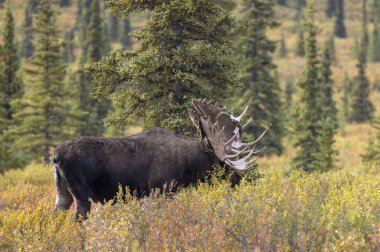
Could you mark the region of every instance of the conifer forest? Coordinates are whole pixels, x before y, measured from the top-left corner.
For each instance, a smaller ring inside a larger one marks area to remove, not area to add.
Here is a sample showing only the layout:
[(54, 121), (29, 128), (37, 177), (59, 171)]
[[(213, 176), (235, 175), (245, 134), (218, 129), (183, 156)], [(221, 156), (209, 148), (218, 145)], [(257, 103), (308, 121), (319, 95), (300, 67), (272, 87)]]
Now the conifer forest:
[(0, 0), (0, 251), (380, 251), (380, 0)]

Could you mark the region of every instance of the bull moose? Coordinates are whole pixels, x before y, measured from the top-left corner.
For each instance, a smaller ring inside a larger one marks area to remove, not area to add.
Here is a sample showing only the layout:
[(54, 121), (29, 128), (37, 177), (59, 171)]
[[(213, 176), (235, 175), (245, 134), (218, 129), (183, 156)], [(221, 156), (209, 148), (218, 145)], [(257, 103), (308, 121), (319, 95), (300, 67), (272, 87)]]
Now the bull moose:
[(242, 131), (251, 120), (251, 118), (243, 127), (240, 122), (247, 109), (239, 117), (235, 117), (224, 108), (205, 100), (193, 100), (194, 109), (189, 109), (189, 115), (199, 132), (201, 138), (191, 138), (159, 128), (151, 129), (130, 137), (125, 138), (109, 139), (93, 137), (83, 137), (63, 143), (56, 148), (53, 156), (55, 182), (57, 195), (55, 210), (68, 210), (75, 200), (77, 219), (80, 215), (85, 219), (90, 209), (90, 199), (95, 202), (103, 202), (112, 199), (116, 194), (120, 184), (123, 188), (127, 187), (139, 197), (148, 196), (152, 189), (163, 189), (165, 185), (175, 181), (175, 189), (180, 186), (187, 186), (200, 180), (204, 180), (216, 164), (226, 165), (234, 171), (232, 183), (237, 184), (240, 179), (239, 171), (248, 170), (254, 161), (250, 158), (262, 150), (256, 151), (254, 147), (265, 133), (251, 143), (243, 143), (241, 139)]

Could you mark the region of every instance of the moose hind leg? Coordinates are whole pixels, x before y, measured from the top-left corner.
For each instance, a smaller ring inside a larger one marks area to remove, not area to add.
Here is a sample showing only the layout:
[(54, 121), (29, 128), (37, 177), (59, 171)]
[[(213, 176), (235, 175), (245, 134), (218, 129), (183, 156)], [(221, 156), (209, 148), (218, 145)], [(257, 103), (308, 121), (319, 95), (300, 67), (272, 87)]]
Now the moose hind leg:
[(90, 189), (88, 185), (84, 180), (80, 179), (77, 180), (73, 179), (69, 181), (70, 187), (70, 191), (73, 195), (76, 207), (75, 210), (75, 217), (78, 221), (82, 217), (83, 219), (87, 219), (87, 214), (90, 210), (91, 206), (91, 203), (89, 199), (90, 197)]
[(75, 217), (78, 221), (82, 216), (83, 219), (87, 219), (87, 215), (91, 208), (91, 203), (88, 198), (89, 197), (77, 197), (79, 198), (75, 198), (76, 209), (75, 213)]
[(55, 206), (54, 211), (55, 212), (59, 210), (68, 210), (72, 204), (73, 202), (73, 197), (70, 193), (67, 187), (63, 182), (62, 178), (57, 170), (58, 169), (55, 169), (54, 176), (56, 188), (56, 202)]

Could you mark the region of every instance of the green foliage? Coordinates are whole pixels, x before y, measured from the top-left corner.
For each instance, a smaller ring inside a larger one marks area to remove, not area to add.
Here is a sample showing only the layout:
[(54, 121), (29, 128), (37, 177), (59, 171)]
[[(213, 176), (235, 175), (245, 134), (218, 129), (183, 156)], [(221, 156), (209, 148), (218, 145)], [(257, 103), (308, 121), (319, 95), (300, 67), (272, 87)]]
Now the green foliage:
[(10, 130), (10, 134), (17, 136), (15, 143), (18, 149), (24, 149), (28, 155), (34, 158), (43, 156), (46, 163), (50, 162), (50, 153), (51, 147), (55, 146), (58, 142), (66, 138), (74, 133), (77, 126), (77, 116), (81, 114), (76, 110), (70, 99), (73, 95), (64, 84), (63, 81), (66, 72), (65, 67), (61, 62), (61, 53), (62, 45), (59, 39), (59, 34), (56, 27), (56, 13), (54, 5), (50, 0), (41, 0), (39, 4), (35, 30), (36, 42), (36, 49), (32, 58), (28, 63), (26, 71), (27, 76), (26, 89), (28, 90), (21, 99), (14, 100), (12, 106), (16, 112), (14, 115), (15, 123)]
[(344, 125), (347, 121), (348, 122), (350, 115), (350, 95), (352, 88), (352, 81), (351, 81), (346, 72), (345, 77), (345, 78), (343, 82), (342, 93), (341, 99), (343, 108), (342, 109), (343, 121)]
[(3, 42), (1, 55), (1, 60), (3, 63), (0, 67), (0, 76), (1, 80), (0, 85), (0, 92), (2, 95), (1, 105), (2, 109), (5, 114), (3, 115), (8, 122), (12, 119), (11, 100), (20, 97), (22, 90), (22, 86), (21, 81), (17, 73), (20, 67), (20, 63), (19, 61), (15, 38), (15, 33), (14, 20), (12, 12), (9, 6), (6, 11), (6, 15), (4, 23), (3, 34)]
[(23, 32), (22, 51), (21, 49), (22, 56), (28, 59), (32, 56), (34, 51), (33, 38), (33, 32), (32, 28), (33, 24), (32, 10), (32, 6), (30, 6), (30, 2), (28, 2), (28, 4), (26, 8), (25, 7), (25, 12), (23, 26)]
[(232, 86), (236, 86), (235, 65), (230, 44), (230, 32), (233, 22), (229, 12), (224, 9), (217, 0), (203, 1), (184, 0), (158, 1), (141, 1), (137, 2), (112, 0), (107, 2), (113, 13), (122, 16), (134, 11), (151, 11), (152, 15), (151, 19), (143, 30), (135, 35), (141, 46), (132, 52), (128, 52), (117, 50), (99, 62), (85, 68), (93, 74), (94, 81), (97, 85), (96, 96), (100, 98), (111, 96), (118, 106), (125, 106), (125, 110), (121, 113), (114, 113), (107, 118), (108, 125), (124, 124), (128, 120), (139, 120), (144, 127), (150, 127), (157, 126), (170, 128), (180, 132), (187, 132), (193, 129), (187, 115), (187, 111), (193, 98), (207, 98), (213, 100), (221, 100), (229, 94)]
[(298, 147), (298, 151), (293, 160), (293, 165), (297, 168), (308, 172), (315, 171), (325, 171), (334, 167), (333, 160), (334, 162), (335, 151), (333, 150), (334, 136), (335, 131), (338, 125), (337, 120), (337, 112), (335, 103), (333, 99), (333, 85), (331, 68), (332, 60), (330, 47), (327, 40), (321, 64), (318, 57), (318, 49), (316, 37), (318, 32), (314, 19), (314, 10), (312, 1), (310, 1), (308, 8), (308, 15), (305, 28), (306, 34), (305, 42), (306, 64), (303, 74), (298, 84), (300, 89), (299, 99), (295, 111), (295, 119), (294, 131), (296, 132), (295, 143), (295, 147)]
[(353, 122), (365, 122), (371, 119), (372, 115), (374, 111), (374, 107), (369, 98), (370, 91), (369, 86), (369, 82), (366, 76), (366, 72), (367, 50), (365, 44), (364, 38), (362, 38), (357, 66), (358, 70), (358, 74), (355, 78), (353, 82), (353, 89), (351, 95), (351, 107), (352, 105), (350, 119)]
[(365, 153), (362, 157), (363, 158), (363, 162), (368, 166), (378, 168), (376, 169), (380, 168), (380, 118), (373, 120), (373, 127), (377, 130), (377, 134), (374, 138), (370, 138), (368, 146)]
[(103, 42), (102, 33), (102, 19), (100, 15), (100, 6), (99, 1), (95, 0), (92, 0), (90, 11), (91, 15), (87, 36), (87, 42), (86, 40), (88, 53), (87, 56), (87, 61), (88, 63), (92, 63), (97, 61), (101, 59), (102, 55)]
[(3, 64), (0, 65), (0, 100), (1, 98), (0, 107), (0, 172), (3, 172), (8, 169), (17, 168), (22, 165), (24, 159), (19, 155), (19, 151), (15, 151), (11, 149), (13, 138), (5, 133), (13, 123), (14, 112), (11, 107), (11, 101), (22, 96), (22, 83), (19, 74), (20, 63), (19, 61), (15, 38), (15, 26), (12, 11), (8, 5), (4, 22), (3, 37), (3, 44), (0, 51), (0, 59)]
[(317, 170), (323, 172), (327, 171), (335, 167), (334, 161), (337, 154), (333, 147), (334, 143), (335, 143), (334, 136), (338, 127), (337, 111), (335, 102), (333, 99), (333, 84), (331, 66), (332, 60), (330, 42), (326, 41), (324, 52), (323, 51), (322, 63), (320, 67), (320, 87), (318, 101), (318, 105), (320, 116), (320, 122), (314, 122), (320, 124), (317, 140), (319, 147), (319, 151), (316, 155)]
[(362, 27), (361, 31), (362, 33), (361, 37), (362, 49), (366, 50), (366, 53), (368, 53), (369, 40), (368, 25), (367, 5), (367, 0), (362, 0)]
[(87, 53), (88, 40), (87, 36), (90, 24), (91, 18), (91, 13), (90, 9), (92, 2), (92, 0), (79, 0), (78, 5), (77, 23), (77, 27), (80, 31), (81, 39), (82, 43), (81, 52), (82, 54), (81, 63), (85, 63), (87, 59), (88, 51)]
[(282, 141), (283, 131), (280, 96), (280, 90), (278, 81), (273, 76), (275, 66), (272, 61), (271, 53), (275, 52), (275, 43), (267, 38), (266, 33), (268, 29), (275, 26), (273, 5), (270, 1), (244, 0), (243, 5), (245, 10), (244, 15), (239, 28), (242, 30), (242, 35), (240, 40), (237, 44), (237, 49), (243, 58), (241, 81), (244, 85), (244, 89), (239, 93), (234, 102), (236, 107), (243, 107), (248, 106), (248, 110), (247, 114), (253, 117), (254, 121), (245, 128), (245, 132), (257, 138), (266, 129), (270, 129), (266, 136), (262, 141), (263, 145), (268, 147), (267, 154), (280, 154), (283, 150)]
[[(92, 94), (94, 88), (92, 84), (90, 75), (83, 72), (79, 74), (80, 107), (81, 111), (86, 111), (87, 113), (83, 115), (82, 120), (83, 123), (79, 133), (83, 136), (101, 136), (105, 131), (105, 129), (102, 121), (106, 116), (110, 107), (110, 103), (106, 101), (101, 102), (95, 99)], [(88, 29), (86, 32), (86, 46), (82, 48), (82, 56), (85, 60), (82, 62), (93, 63), (101, 59), (104, 54), (105, 42), (103, 36), (103, 28), (100, 5), (99, 1), (95, 0), (91, 0), (90, 4), (90, 9), (84, 13), (84, 23), (88, 13), (89, 15), (89, 24)], [(84, 6), (89, 5), (85, 1)], [(87, 53), (87, 55), (83, 54)]]
[(327, 46), (330, 53), (330, 55), (332, 63), (336, 63), (337, 60), (336, 55), (335, 41), (335, 37), (333, 36), (331, 36), (326, 42), (326, 46)]
[(330, 45), (330, 41), (326, 41), (325, 48), (323, 53), (322, 62), (320, 69), (320, 78), (321, 82), (320, 85), (320, 89), (319, 105), (321, 109), (321, 116), (323, 120), (328, 119), (330, 124), (332, 125), (335, 130), (338, 126), (337, 115), (337, 111), (335, 102), (333, 98), (333, 83), (331, 67), (332, 61), (332, 54)]
[(379, 222), (378, 207), (380, 203), (380, 187), (377, 179), (370, 176), (354, 176), (342, 173), (318, 175), (294, 172), (287, 178), (282, 177), (279, 172), (268, 174), (253, 183), (245, 181), (233, 190), (224, 180), (210, 185), (199, 183), (196, 187), (184, 189), (171, 197), (167, 197), (157, 194), (141, 199), (119, 193), (115, 200), (104, 205), (95, 204), (88, 220), (80, 225), (72, 220), (73, 210), (53, 215), (52, 211), (55, 198), (51, 172), (48, 167), (34, 164), (21, 171), (11, 171), (0, 177), (0, 194), (2, 199), (9, 199), (9, 208), (0, 210), (0, 250), (34, 250), (45, 251), (57, 250), (80, 251), (84, 250), (97, 251), (121, 250), (140, 251), (167, 251), (171, 250), (196, 251), (212, 250), (225, 251), (267, 250), (282, 251), (307, 251), (311, 250), (324, 251), (375, 251), (379, 233), (375, 224)]
[(306, 34), (305, 41), (306, 62), (303, 74), (298, 83), (300, 89), (299, 100), (297, 103), (295, 114), (296, 115), (294, 129), (296, 133), (295, 146), (299, 149), (293, 160), (293, 165), (297, 168), (310, 172), (318, 169), (318, 164), (316, 159), (316, 155), (319, 151), (319, 147), (318, 138), (321, 115), (319, 106), (320, 88), (319, 67), (320, 63), (318, 59), (318, 51), (316, 38), (318, 30), (315, 24), (314, 17), (314, 10), (313, 5), (310, 1), (308, 8), (308, 15), (305, 26), (305, 30)]
[(344, 0), (336, 0), (336, 14), (334, 26), (334, 35), (339, 38), (345, 38), (347, 37), (346, 28), (344, 22), (345, 17), (344, 4)]
[(295, 55), (302, 57), (306, 56), (305, 55), (305, 44), (304, 33), (304, 29), (301, 25), (298, 32), (297, 42), (296, 43)]
[(374, 18), (374, 27), (372, 33), (370, 44), (369, 56), (371, 61), (374, 62), (380, 62), (380, 39), (379, 22), (378, 24), (379, 19), (376, 14), (376, 16)]
[(335, 143), (334, 136), (336, 132), (337, 125), (335, 120), (334, 122), (329, 116), (323, 120), (319, 132), (317, 139), (319, 146), (319, 151), (316, 155), (316, 163), (318, 163), (318, 171), (325, 172), (331, 169), (335, 168), (335, 164), (336, 157), (338, 153), (333, 147), (334, 143)]

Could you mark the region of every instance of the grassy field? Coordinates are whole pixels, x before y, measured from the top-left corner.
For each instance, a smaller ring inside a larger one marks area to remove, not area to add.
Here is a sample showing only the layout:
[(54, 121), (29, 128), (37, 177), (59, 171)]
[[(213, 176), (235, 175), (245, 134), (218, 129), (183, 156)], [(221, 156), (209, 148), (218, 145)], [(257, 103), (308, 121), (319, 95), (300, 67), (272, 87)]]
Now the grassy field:
[(344, 136), (338, 135), (336, 146), (340, 153), (339, 169), (323, 174), (307, 174), (291, 170), (289, 160), (292, 155), (291, 149), (285, 156), (261, 159), (259, 169), (264, 177), (253, 183), (245, 181), (234, 189), (216, 176), (213, 180), (213, 185), (203, 184), (183, 190), (171, 197), (156, 195), (139, 200), (133, 197), (119, 195), (116, 204), (93, 204), (89, 220), (80, 225), (73, 221), (73, 211), (56, 215), (52, 214), (55, 198), (52, 168), (35, 163), (22, 170), (9, 171), (0, 177), (0, 251), (20, 250), (25, 251), (87, 250), (94, 251), (202, 251), (206, 250), (221, 251), (241, 250), (272, 251), (378, 251), (380, 247), (380, 167), (369, 167), (360, 163), (361, 149), (370, 135), (370, 131), (367, 125), (348, 126)]

